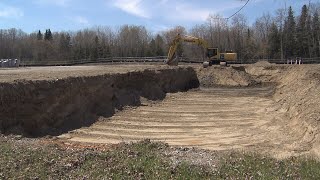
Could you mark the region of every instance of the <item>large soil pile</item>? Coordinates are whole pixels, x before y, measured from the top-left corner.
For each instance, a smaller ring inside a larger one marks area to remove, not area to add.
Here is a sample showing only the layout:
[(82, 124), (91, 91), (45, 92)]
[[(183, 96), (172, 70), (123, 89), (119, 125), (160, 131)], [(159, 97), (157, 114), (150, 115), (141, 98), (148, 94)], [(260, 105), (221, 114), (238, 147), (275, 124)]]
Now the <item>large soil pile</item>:
[(244, 68), (242, 67), (227, 67), (211, 66), (213, 67), (205, 68), (201, 68), (197, 69), (198, 78), (201, 86), (204, 87), (218, 87), (222, 86), (229, 87), (244, 87), (258, 84), (259, 83), (253, 79), (250, 74), (246, 73)]
[(141, 103), (140, 97), (152, 100), (160, 100), (165, 98), (167, 92), (172, 92), (185, 91), (189, 89), (198, 87), (199, 85), (195, 71), (191, 68), (170, 68), (166, 69), (138, 71), (120, 74), (114, 74), (100, 75), (88, 77), (76, 77), (53, 80), (25, 81), (20, 81), (0, 83), (0, 132), (25, 133), (28, 135), (40, 135), (55, 134), (72, 129), (90, 125), (96, 121), (100, 116), (107, 117), (111, 116), (115, 113), (116, 109), (120, 109), (125, 106), (139, 106)]

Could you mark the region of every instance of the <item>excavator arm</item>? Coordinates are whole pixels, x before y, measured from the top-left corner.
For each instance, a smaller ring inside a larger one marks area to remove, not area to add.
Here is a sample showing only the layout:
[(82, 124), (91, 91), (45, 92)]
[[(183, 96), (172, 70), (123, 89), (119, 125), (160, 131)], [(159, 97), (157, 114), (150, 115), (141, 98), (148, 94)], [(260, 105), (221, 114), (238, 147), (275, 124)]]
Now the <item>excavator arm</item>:
[(178, 45), (182, 42), (186, 42), (196, 44), (199, 46), (201, 46), (206, 49), (208, 48), (208, 43), (204, 40), (200, 38), (197, 38), (192, 36), (182, 35), (178, 34), (174, 39), (171, 44), (169, 49), (167, 62), (165, 62), (169, 65), (176, 65), (178, 64), (178, 60), (175, 58), (175, 54), (177, 50)]

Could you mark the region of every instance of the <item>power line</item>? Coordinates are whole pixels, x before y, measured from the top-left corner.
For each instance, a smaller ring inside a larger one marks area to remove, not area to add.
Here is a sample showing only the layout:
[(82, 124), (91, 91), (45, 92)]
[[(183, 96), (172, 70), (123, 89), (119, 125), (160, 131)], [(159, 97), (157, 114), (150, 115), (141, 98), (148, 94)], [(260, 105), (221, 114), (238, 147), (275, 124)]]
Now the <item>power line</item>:
[(237, 14), (248, 4), (250, 0), (246, 0), (248, 1), (236, 12), (227, 18), (212, 18), (215, 19), (223, 19), (228, 20)]
[(237, 14), (248, 4), (250, 0), (246, 0), (248, 1), (236, 12), (232, 15), (229, 17), (224, 19), (228, 19), (227, 20), (231, 18)]

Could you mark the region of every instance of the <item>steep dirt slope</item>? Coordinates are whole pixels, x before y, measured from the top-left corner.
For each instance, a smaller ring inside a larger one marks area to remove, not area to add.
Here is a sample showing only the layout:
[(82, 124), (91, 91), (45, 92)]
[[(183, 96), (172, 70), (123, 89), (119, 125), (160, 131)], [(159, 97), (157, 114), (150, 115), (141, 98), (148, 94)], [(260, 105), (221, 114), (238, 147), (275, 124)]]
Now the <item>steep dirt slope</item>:
[(270, 82), (270, 81), (278, 83), (274, 96), (274, 101), (273, 106), (275, 110), (285, 112), (287, 121), (283, 124), (292, 135), (299, 136), (299, 140), (290, 146), (295, 152), (303, 151), (310, 151), (319, 157), (320, 157), (320, 139), (319, 135), (320, 123), (320, 65), (303, 65), (299, 66), (275, 65), (264, 65), (260, 66), (252, 65), (246, 68), (247, 72), (256, 76), (262, 80)]

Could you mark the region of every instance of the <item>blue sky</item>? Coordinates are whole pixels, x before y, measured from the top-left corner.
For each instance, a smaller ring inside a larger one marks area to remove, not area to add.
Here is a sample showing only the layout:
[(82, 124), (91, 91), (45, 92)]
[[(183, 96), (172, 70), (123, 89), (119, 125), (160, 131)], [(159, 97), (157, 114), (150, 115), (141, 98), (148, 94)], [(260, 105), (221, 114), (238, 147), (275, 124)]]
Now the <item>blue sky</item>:
[[(161, 31), (177, 25), (181, 25), (189, 28), (196, 24), (200, 24), (205, 22), (209, 14), (219, 14), (225, 17), (229, 16), (238, 10), (246, 2), (238, 0), (0, 0), (0, 29), (15, 28), (20, 28), (27, 32), (32, 32), (40, 29), (42, 30), (50, 28), (54, 31), (63, 31), (76, 30), (98, 26), (106, 26), (117, 27), (124, 24), (144, 25), (150, 30), (154, 32)], [(294, 7), (296, 13), (300, 12), (301, 5), (309, 2), (309, 0), (250, 0), (249, 4), (240, 12), (246, 15), (251, 24), (256, 18), (267, 12), (273, 13), (276, 9), (290, 5)], [(319, 2), (319, 0), (311, 0), (311, 2)]]

